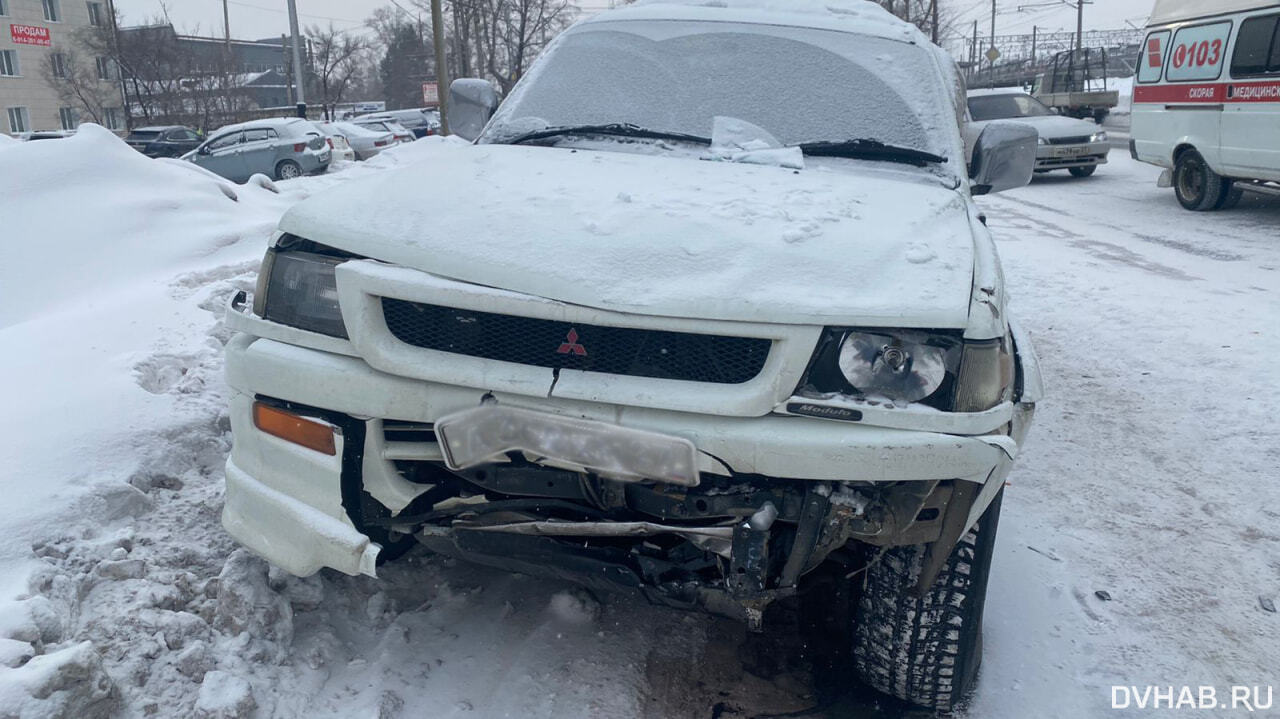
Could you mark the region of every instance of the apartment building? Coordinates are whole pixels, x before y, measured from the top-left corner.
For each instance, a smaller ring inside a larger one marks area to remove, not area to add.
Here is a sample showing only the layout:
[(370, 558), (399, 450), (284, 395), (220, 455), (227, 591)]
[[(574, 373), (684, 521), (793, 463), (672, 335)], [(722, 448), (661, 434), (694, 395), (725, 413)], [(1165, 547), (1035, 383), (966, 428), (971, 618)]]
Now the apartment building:
[[(110, 22), (108, 3), (104, 0), (0, 0), (0, 131), (15, 135), (39, 130), (72, 129), (82, 121), (96, 121), (112, 129), (124, 130), (125, 118), (120, 97), (117, 69), (109, 58), (85, 57), (75, 38), (77, 32), (86, 28), (103, 27)], [(57, 83), (64, 84), (73, 76), (83, 89), (87, 80), (93, 101), (73, 100), (59, 92)], [(71, 65), (74, 58), (83, 67), (78, 70)], [(46, 67), (53, 73), (52, 83), (47, 77)]]

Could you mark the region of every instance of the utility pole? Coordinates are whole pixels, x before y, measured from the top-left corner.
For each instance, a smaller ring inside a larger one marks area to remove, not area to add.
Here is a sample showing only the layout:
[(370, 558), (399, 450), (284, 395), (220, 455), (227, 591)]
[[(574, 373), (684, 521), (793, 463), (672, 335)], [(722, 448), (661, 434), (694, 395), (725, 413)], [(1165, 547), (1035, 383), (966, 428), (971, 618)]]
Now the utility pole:
[(230, 54), (230, 42), (229, 19), (228, 0), (223, 0), (224, 28), (224, 43), (229, 57)]
[(1083, 16), (1085, 0), (1076, 0), (1078, 20), (1077, 24), (1076, 47), (1077, 53), (1081, 52), (1083, 45)]
[(296, 7), (296, 0), (288, 0), (288, 12), (292, 37), (293, 72), (296, 85), (296, 102), (297, 116), (306, 119), (305, 83), (306, 75), (301, 59), (300, 35)]
[(931, 5), (931, 9), (932, 41), (935, 45), (939, 43), (940, 34), (939, 25), (939, 0), (932, 0)]
[(1038, 26), (1033, 25), (1031, 53), (1031, 63), (1032, 67), (1036, 67), (1037, 51)]
[[(991, 19), (991, 41), (990, 45), (991, 49), (995, 49), (996, 16), (997, 12), (997, 0), (992, 0)], [(989, 68), (991, 87), (994, 87), (995, 78), (994, 67), (996, 58), (993, 55), (990, 60)]]
[(436, 71), (437, 93), (441, 124), (441, 135), (451, 135), (447, 118), (448, 108), (447, 102), (449, 87), (448, 70), (446, 64), (446, 52), (441, 5), (441, 0), (431, 0), (431, 10), (433, 29), (433, 38), (436, 61)]
[(970, 79), (975, 74), (974, 69), (980, 62), (980, 53), (978, 47), (978, 21), (975, 19), (973, 23), (970, 65)]

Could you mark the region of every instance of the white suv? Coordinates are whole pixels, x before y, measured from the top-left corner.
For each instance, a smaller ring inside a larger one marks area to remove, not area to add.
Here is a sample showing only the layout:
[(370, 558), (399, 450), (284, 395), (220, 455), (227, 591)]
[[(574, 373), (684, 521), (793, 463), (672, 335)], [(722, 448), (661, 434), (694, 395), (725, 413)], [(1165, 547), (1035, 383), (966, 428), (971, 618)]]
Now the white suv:
[(234, 298), (227, 319), (238, 332), (226, 351), (234, 445), (226, 470), (225, 528), (242, 543), (287, 571), (304, 576), (323, 567), (374, 576), (377, 564), (415, 546), (515, 571), (571, 574), (592, 587), (639, 589), (657, 602), (704, 606), (760, 626), (766, 607), (822, 577), (838, 579), (859, 598), (849, 618), (856, 668), (869, 684), (913, 702), (946, 710), (960, 698), (976, 674), (983, 598), (1002, 488), (1042, 390), (1030, 342), (1009, 320), (998, 255), (971, 195), (1020, 186), (1031, 178), (1037, 133), (1017, 123), (989, 123), (967, 168), (961, 134), (965, 91), (947, 54), (870, 2), (846, 2), (836, 10), (784, 13), (746, 2), (632, 5), (584, 20), (558, 38), (486, 125), (491, 87), (470, 79), (451, 88), (451, 127), (485, 128), (474, 144), (439, 142), (421, 164), (370, 177), (300, 203), (283, 218), (252, 300)]

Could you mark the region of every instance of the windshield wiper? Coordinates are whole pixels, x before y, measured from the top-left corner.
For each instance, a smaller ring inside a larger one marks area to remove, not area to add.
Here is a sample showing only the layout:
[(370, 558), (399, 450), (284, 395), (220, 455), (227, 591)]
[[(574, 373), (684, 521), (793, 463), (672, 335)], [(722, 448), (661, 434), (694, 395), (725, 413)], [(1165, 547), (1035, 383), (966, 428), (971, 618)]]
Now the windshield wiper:
[(868, 159), (902, 163), (922, 167), (928, 164), (939, 164), (947, 162), (947, 158), (918, 149), (889, 145), (878, 140), (864, 138), (839, 141), (818, 141), (802, 143), (798, 145), (804, 155), (811, 156), (839, 157), (854, 159)]
[(572, 125), (552, 127), (527, 133), (506, 141), (506, 144), (515, 145), (535, 140), (572, 135), (597, 135), (690, 142), (711, 145), (711, 139), (694, 135), (675, 132), (652, 130), (629, 123), (609, 123), (592, 125)]

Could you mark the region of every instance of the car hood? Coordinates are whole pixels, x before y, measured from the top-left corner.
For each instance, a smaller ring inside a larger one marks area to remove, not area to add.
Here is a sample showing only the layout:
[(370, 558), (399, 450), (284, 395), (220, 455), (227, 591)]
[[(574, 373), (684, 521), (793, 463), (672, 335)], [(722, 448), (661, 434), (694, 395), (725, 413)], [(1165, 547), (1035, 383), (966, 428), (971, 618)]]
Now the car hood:
[(439, 140), (425, 149), (415, 165), (333, 188), (296, 205), (281, 220), (282, 231), (381, 261), (411, 267), (443, 277), (601, 309), (660, 316), (764, 322), (959, 328), (967, 323), (975, 247), (966, 199), (927, 176), (867, 165), (865, 175), (827, 166), (801, 170), (674, 157), (529, 146), (467, 145)]
[(1074, 137), (1089, 136), (1103, 129), (1095, 123), (1085, 120), (1056, 115), (1015, 118), (1017, 122), (1029, 125), (1035, 128), (1041, 137), (1048, 139), (1055, 139), (1067, 137)]

